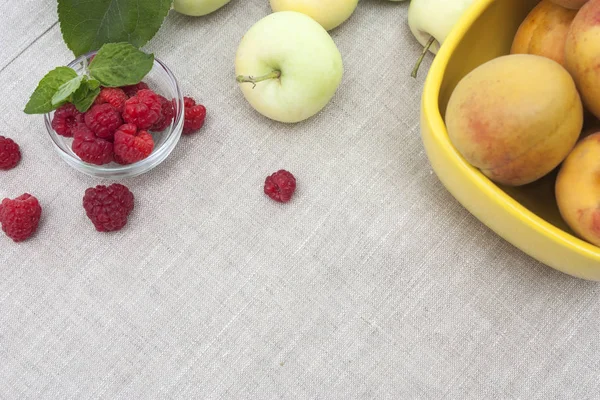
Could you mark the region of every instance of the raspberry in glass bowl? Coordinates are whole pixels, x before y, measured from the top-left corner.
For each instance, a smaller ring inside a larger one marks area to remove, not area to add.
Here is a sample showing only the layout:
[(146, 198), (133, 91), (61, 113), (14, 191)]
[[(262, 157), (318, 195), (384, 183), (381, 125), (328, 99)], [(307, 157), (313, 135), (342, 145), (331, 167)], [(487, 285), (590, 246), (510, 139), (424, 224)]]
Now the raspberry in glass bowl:
[[(184, 122), (184, 99), (175, 76), (163, 62), (155, 58), (153, 67), (139, 84), (117, 88), (103, 88), (93, 105), (83, 114), (78, 112), (75, 107), (68, 103), (44, 116), (45, 125), (55, 148), (60, 156), (68, 165), (85, 174), (96, 177), (114, 179), (136, 176), (147, 172), (158, 165), (168, 157), (177, 144), (182, 134)], [(79, 74), (83, 74), (95, 52), (91, 52), (75, 59), (67, 66), (72, 68)]]

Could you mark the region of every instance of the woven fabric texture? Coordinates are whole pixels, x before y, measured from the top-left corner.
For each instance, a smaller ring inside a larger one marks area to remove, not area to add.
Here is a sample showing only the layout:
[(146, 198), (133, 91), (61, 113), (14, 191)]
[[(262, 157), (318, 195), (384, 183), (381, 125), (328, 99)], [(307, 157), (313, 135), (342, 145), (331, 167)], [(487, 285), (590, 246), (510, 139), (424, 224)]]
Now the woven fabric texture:
[[(18, 168), (0, 174), (0, 197), (14, 197), (26, 191), (37, 196), (44, 210), (37, 235), (18, 245), (0, 236), (0, 399), (588, 399), (600, 397), (600, 291), (597, 284), (572, 278), (535, 261), (497, 236), (458, 204), (434, 175), (422, 146), (419, 129), (420, 95), (433, 56), (428, 54), (416, 80), (409, 73), (421, 50), (406, 24), (408, 2), (362, 0), (351, 19), (330, 33), (344, 57), (344, 77), (337, 94), (322, 112), (305, 122), (289, 125), (273, 122), (253, 111), (235, 83), (234, 56), (243, 33), (271, 11), (267, 0), (235, 0), (210, 16), (194, 18), (171, 12), (155, 38), (144, 47), (172, 69), (184, 91), (206, 106), (209, 114), (201, 133), (183, 137), (169, 159), (145, 175), (121, 180), (135, 195), (135, 208), (124, 230), (110, 234), (95, 232), (81, 205), (85, 188), (113, 181), (92, 178), (73, 170), (57, 156), (40, 117), (23, 114), (23, 108), (44, 73), (74, 58), (62, 40), (54, 1), (1, 1), (0, 30), (0, 133), (19, 142), (24, 156)], [(261, 191), (265, 176), (284, 167), (297, 177), (298, 188), (290, 204), (274, 203)]]

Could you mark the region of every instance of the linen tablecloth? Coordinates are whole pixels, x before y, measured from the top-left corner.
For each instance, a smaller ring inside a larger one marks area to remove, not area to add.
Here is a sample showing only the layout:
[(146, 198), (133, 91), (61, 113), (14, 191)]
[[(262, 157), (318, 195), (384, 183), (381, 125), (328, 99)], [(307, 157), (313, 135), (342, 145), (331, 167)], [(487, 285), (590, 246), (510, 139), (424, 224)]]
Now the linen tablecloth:
[[(0, 236), (0, 399), (568, 399), (600, 398), (599, 284), (576, 279), (536, 262), (497, 236), (457, 203), (432, 172), (419, 135), (419, 104), (422, 86), (433, 56), (428, 54), (416, 80), (409, 73), (421, 50), (406, 24), (408, 2), (362, 0), (352, 18), (330, 33), (343, 55), (345, 73), (338, 93), (322, 112), (305, 122), (287, 126), (258, 115), (245, 101), (235, 81), (233, 62), (237, 45), (247, 29), (271, 11), (267, 0), (236, 0), (208, 17), (190, 18), (171, 11), (157, 35), (144, 48), (171, 67), (184, 91), (208, 107), (207, 123), (198, 134), (183, 137), (169, 159), (147, 174), (121, 181), (135, 194), (135, 208), (125, 229), (109, 234), (96, 232), (80, 205), (85, 188), (114, 181), (91, 178), (75, 171), (58, 157), (44, 128), (42, 117), (26, 115), (22, 110), (40, 78), (52, 68), (69, 63), (74, 57), (62, 40), (54, 0), (0, 1), (0, 134), (16, 139), (24, 155), (19, 167), (0, 174), (0, 197), (14, 197), (26, 191), (37, 196), (44, 210), (37, 234), (20, 245)], [(298, 189), (291, 203), (278, 204), (261, 192), (265, 176), (283, 167), (297, 177)]]

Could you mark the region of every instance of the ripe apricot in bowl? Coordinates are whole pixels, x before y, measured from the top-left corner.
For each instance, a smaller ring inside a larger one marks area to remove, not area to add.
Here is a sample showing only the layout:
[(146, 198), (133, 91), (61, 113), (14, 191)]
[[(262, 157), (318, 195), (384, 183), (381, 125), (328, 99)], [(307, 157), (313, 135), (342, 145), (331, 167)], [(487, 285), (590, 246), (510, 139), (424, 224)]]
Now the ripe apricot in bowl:
[(558, 5), (548, 0), (543, 0), (536, 6), (535, 6), (522, 23), (516, 33), (511, 48), (511, 53), (516, 54), (533, 54), (545, 56), (565, 66), (565, 46), (568, 32), (572, 22), (578, 10), (568, 9)]
[(493, 181), (507, 185), (518, 186), (534, 182), (549, 173), (561, 163), (575, 145), (583, 126), (583, 106), (574, 82), (567, 70), (559, 64), (545, 57), (526, 54), (515, 54), (495, 58), (477, 67), (463, 78), (454, 89), (448, 103), (445, 120), (450, 140), (465, 159)]

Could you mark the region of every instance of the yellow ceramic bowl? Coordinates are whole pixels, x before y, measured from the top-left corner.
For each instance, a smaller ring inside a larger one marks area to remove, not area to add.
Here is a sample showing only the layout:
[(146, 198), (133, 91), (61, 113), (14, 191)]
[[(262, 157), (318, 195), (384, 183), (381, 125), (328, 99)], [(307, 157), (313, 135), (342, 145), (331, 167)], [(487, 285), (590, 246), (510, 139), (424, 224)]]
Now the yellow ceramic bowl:
[(551, 267), (573, 276), (600, 282), (600, 248), (580, 239), (569, 229), (560, 216), (554, 197), (554, 184), (555, 172), (532, 184), (517, 188), (503, 187), (494, 183), (464, 160), (449, 141), (443, 118), (449, 97), (458, 81), (477, 66), (491, 59), (508, 53), (515, 33), (523, 19), (538, 1), (534, 0), (478, 0), (467, 11), (449, 36), (436, 56), (428, 74), (423, 91), (421, 109), (421, 133), (425, 149), (433, 169), (445, 187), (462, 205), (487, 226), (503, 238), (532, 257)]

